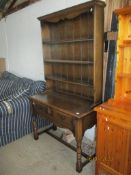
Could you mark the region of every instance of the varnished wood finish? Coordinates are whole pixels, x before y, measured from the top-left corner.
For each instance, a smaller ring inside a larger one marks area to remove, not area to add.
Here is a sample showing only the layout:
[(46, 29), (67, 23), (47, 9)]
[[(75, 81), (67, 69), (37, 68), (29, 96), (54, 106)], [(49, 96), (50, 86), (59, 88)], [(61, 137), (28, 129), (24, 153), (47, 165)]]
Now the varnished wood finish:
[[(102, 60), (103, 56), (103, 39), (104, 35), (103, 37), (104, 27), (103, 29), (104, 23), (104, 12), (101, 8), (100, 6), (95, 6), (94, 9), (95, 7), (94, 14), (94, 68), (93, 66), (94, 72), (93, 74), (94, 78), (93, 76), (94, 92), (94, 102), (98, 102), (102, 97), (102, 87), (103, 77), (102, 79), (103, 75), (103, 58)], [(98, 68), (99, 66), (99, 70)], [(98, 81), (99, 80), (101, 81)]]
[[(49, 120), (57, 126), (70, 129), (73, 133), (76, 139), (77, 145), (77, 156), (76, 169), (79, 173), (86, 163), (82, 163), (81, 156), (82, 152), (81, 148), (81, 144), (82, 140), (85, 130), (92, 127), (96, 122), (96, 117), (95, 113), (92, 108), (102, 101), (102, 76), (103, 64), (102, 66), (103, 54), (102, 56), (103, 51), (104, 9), (105, 3), (98, 0), (94, 0), (57, 12), (44, 16), (40, 17), (39, 19), (41, 23), (42, 33), (42, 41), (43, 47), (44, 63), (45, 77), (48, 91), (41, 95), (34, 96), (31, 98), (34, 110), (34, 115), (37, 114)], [(37, 124), (33, 123), (34, 131), (34, 136), (37, 140), (37, 132), (36, 125)]]
[(44, 16), (40, 17), (39, 19), (41, 23), (42, 33), (43, 52), (44, 56), (44, 62), (45, 78), (47, 82), (47, 88), (52, 89), (57, 92), (68, 94), (73, 94), (82, 98), (87, 98), (85, 99), (90, 100), (95, 104), (101, 102), (102, 94), (102, 81), (103, 59), (103, 43), (104, 21), (104, 9), (105, 3), (98, 0), (96, 1), (91, 1), (57, 12)]
[(131, 111), (130, 106), (129, 106), (122, 100), (113, 100), (113, 99), (102, 105), (101, 106), (96, 108), (97, 114), (97, 154), (96, 175), (100, 175), (100, 173), (108, 173), (112, 175), (130, 175), (131, 173), (130, 163), (131, 151), (130, 152), (131, 146)]
[(119, 15), (126, 15), (131, 13), (131, 6), (129, 7), (117, 9), (115, 11), (116, 14)]
[(131, 76), (131, 49), (130, 51), (131, 43), (131, 29), (130, 31), (131, 23), (131, 7), (127, 7), (123, 9), (114, 10), (118, 14), (119, 24), (118, 36), (117, 47), (117, 58), (116, 71), (115, 92), (114, 99), (111, 99), (107, 102), (94, 109), (97, 111), (97, 152), (96, 175), (106, 174), (115, 175), (130, 175), (131, 173), (131, 116), (131, 84), (130, 80)]
[(77, 118), (78, 120), (80, 119), (82, 123), (82, 129), (81, 127), (82, 136), (87, 128), (91, 128), (96, 122), (95, 112), (92, 111), (93, 107), (92, 107), (90, 102), (89, 102), (84, 99), (79, 98), (81, 97), (76, 97), (69, 95), (60, 94), (55, 92), (50, 92), (46, 91), (43, 95), (36, 95), (32, 97), (31, 98), (33, 106), (34, 115), (39, 114), (45, 118), (49, 119), (51, 121), (57, 125), (57, 126), (62, 127), (69, 128), (74, 134), (75, 136), (75, 123), (77, 123)]
[(131, 6), (129, 7), (124, 8), (116, 10), (115, 11), (115, 12), (118, 16), (119, 26), (118, 24), (119, 30), (118, 34), (117, 47), (117, 61), (116, 65), (117, 69), (116, 71), (116, 75), (115, 80), (116, 78), (115, 85), (115, 99), (117, 98), (124, 97), (129, 98), (127, 99), (131, 100), (131, 80), (130, 82), (131, 76)]
[[(87, 99), (82, 99), (82, 98), (71, 95), (67, 95), (52, 91), (47, 91), (42, 95), (43, 94), (33, 96), (32, 99), (34, 99), (40, 103), (44, 106), (45, 103), (45, 109), (46, 107), (47, 103), (49, 107), (52, 107), (56, 109), (56, 110), (60, 110), (61, 112), (65, 112), (69, 114), (70, 115), (74, 116), (74, 115), (78, 118), (82, 118), (84, 116), (89, 113), (92, 105), (91, 105), (92, 103), (91, 102), (86, 100)], [(48, 113), (52, 113), (51, 109)]]

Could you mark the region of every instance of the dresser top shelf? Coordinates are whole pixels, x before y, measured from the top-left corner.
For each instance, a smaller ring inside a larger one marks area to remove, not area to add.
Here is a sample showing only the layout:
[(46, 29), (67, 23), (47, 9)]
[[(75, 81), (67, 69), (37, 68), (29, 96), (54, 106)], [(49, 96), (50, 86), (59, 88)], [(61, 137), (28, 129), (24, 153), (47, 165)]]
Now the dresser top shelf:
[(46, 91), (45, 93), (38, 95), (32, 96), (31, 98), (32, 100), (42, 104), (44, 104), (54, 108), (55, 109), (65, 113), (76, 117), (79, 118), (83, 117), (91, 112), (91, 110), (93, 107), (93, 103), (84, 99), (77, 97), (76, 97), (72, 95), (66, 95), (59, 93), (51, 91)]
[[(104, 1), (98, 0), (90, 0), (90, 1), (80, 4), (76, 5), (72, 7), (67, 8), (63, 10), (61, 10), (57, 12), (52, 13), (47, 15), (42, 16), (38, 18), (40, 21), (55, 22), (57, 22), (64, 19), (71, 19), (78, 16), (81, 13), (87, 12), (89, 10), (90, 13), (90, 9), (88, 8), (91, 8), (95, 6), (95, 5), (99, 5), (100, 6), (105, 7), (105, 5), (106, 5)], [(92, 13), (92, 8), (91, 11)]]

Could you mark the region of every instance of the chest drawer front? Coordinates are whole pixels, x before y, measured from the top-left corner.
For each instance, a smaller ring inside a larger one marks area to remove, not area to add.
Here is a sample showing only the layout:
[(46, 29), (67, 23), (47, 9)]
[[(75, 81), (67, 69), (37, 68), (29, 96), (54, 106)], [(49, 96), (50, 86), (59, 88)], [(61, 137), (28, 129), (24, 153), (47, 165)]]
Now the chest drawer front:
[(73, 130), (74, 126), (73, 128), (73, 117), (62, 112), (55, 110), (54, 111), (54, 115), (53, 113), (54, 119), (55, 121), (53, 122), (56, 122), (58, 126), (62, 127), (63, 128), (68, 128), (72, 130)]
[(52, 121), (53, 112), (52, 108), (48, 107), (49, 106), (39, 104), (35, 104), (35, 108), (34, 106), (35, 110), (35, 112), (42, 117), (48, 119)]
[(73, 130), (74, 126), (73, 128), (73, 116), (69, 115), (66, 114), (50, 107), (43, 104), (34, 104), (34, 108), (36, 113), (42, 117), (49, 120), (55, 124), (56, 125), (63, 128), (67, 128)]
[(125, 157), (127, 150), (126, 151), (127, 146), (127, 141), (128, 135), (127, 130), (111, 122), (113, 121), (109, 120), (110, 116), (106, 116), (103, 114), (98, 114), (97, 129), (97, 155), (98, 161), (99, 161), (108, 167), (109, 167), (117, 172), (121, 174), (124, 174), (127, 160), (126, 159), (126, 155)]

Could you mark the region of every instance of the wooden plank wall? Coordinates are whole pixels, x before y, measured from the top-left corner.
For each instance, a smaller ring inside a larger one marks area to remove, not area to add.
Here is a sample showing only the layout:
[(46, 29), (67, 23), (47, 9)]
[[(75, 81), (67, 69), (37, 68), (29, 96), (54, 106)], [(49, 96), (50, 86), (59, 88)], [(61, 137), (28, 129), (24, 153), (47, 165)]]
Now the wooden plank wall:
[[(120, 8), (128, 6), (131, 6), (131, 0), (106, 0), (105, 14), (104, 17), (104, 32), (110, 31), (111, 30), (111, 26), (112, 14), (114, 10)], [(104, 51), (103, 68), (104, 66), (103, 73), (103, 98), (104, 96), (105, 87), (106, 75), (107, 66), (108, 58), (108, 51), (106, 54)]]
[(105, 20), (104, 31), (107, 32), (105, 31), (110, 31), (111, 21), (112, 17), (112, 13), (115, 9), (125, 7), (131, 5), (131, 0), (106, 0), (105, 15)]

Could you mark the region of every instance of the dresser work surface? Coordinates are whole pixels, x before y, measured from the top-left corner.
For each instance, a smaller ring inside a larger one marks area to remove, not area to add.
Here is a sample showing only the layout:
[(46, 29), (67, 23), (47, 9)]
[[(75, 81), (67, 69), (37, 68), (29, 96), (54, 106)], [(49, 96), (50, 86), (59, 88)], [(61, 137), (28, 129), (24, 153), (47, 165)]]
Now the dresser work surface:
[(82, 99), (78, 97), (75, 97), (70, 95), (66, 95), (55, 92), (47, 92), (45, 93), (43, 94), (45, 95), (37, 95), (33, 97), (31, 97), (40, 103), (45, 104), (45, 105), (48, 104), (48, 106), (53, 107), (56, 109), (58, 109), (62, 111), (62, 112), (66, 112), (66, 113), (77, 117), (78, 118), (82, 118), (80, 117), (87, 115), (91, 108), (91, 105), (92, 103), (86, 100)]

